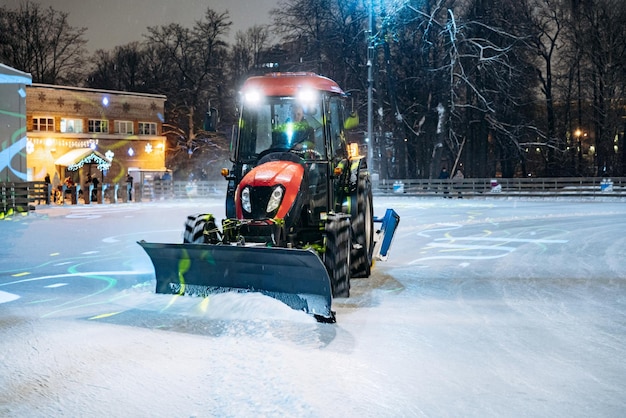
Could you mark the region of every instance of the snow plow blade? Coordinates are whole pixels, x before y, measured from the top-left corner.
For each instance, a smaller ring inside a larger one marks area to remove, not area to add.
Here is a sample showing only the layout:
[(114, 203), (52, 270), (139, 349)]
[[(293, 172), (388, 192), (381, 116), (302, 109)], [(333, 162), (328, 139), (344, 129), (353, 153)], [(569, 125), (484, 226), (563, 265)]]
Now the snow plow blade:
[(156, 292), (164, 294), (194, 295), (205, 297), (210, 294), (229, 292), (259, 292), (281, 301), (296, 310), (301, 310), (316, 317), (319, 322), (335, 322), (334, 314), (331, 310), (332, 294), (329, 275), (323, 263), (314, 251), (307, 250), (279, 248), (202, 244), (178, 244), (150, 243), (142, 241), (138, 242), (151, 259), (155, 270), (156, 280)]

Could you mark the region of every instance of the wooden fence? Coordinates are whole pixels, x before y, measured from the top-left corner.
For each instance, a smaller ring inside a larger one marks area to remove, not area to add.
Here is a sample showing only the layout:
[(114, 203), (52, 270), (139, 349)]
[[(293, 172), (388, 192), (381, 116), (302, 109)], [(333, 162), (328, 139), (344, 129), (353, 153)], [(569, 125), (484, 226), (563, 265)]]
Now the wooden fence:
[[(525, 197), (626, 197), (626, 177), (604, 178), (568, 178), (459, 179), (441, 180), (437, 179), (424, 179), (388, 180), (374, 181), (374, 194), (403, 196), (466, 198), (491, 198), (516, 196)], [(155, 201), (177, 199), (190, 199), (225, 196), (227, 182), (223, 180), (219, 181), (196, 181), (192, 182), (159, 180), (134, 185), (131, 201), (125, 184), (117, 185), (106, 184), (98, 190), (97, 203), (112, 204), (133, 201)], [(64, 190), (55, 200), (50, 186), (43, 181), (28, 182), (0, 183), (0, 219), (14, 213), (26, 213), (41, 204), (74, 204), (84, 202), (80, 189)]]
[(17, 213), (28, 213), (29, 210), (34, 208), (33, 205), (38, 198), (44, 199), (37, 203), (49, 203), (46, 199), (46, 188), (44, 182), (9, 182), (5, 183), (0, 183), (0, 220)]

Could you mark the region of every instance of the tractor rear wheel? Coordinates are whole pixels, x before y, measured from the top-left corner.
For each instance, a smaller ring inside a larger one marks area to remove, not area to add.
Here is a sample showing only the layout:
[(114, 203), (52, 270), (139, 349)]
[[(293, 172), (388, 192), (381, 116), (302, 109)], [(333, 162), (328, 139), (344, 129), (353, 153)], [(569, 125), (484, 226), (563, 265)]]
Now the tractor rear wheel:
[(357, 204), (353, 205), (352, 216), (352, 231), (355, 244), (351, 251), (351, 277), (369, 277), (371, 272), (373, 244), (373, 217), (372, 188), (370, 179), (367, 173), (360, 173), (357, 186), (356, 196), (352, 196), (352, 200)]
[(331, 285), (333, 297), (349, 297), (350, 287), (350, 259), (351, 237), (350, 216), (345, 214), (329, 214), (326, 221), (325, 230), (325, 248), (323, 260), (331, 279)]

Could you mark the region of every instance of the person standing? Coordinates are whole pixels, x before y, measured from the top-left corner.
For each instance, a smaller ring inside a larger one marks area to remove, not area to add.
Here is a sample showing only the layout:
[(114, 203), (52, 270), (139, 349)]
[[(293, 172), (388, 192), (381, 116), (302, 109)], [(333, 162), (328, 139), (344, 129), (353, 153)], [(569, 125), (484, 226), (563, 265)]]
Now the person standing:
[(133, 181), (134, 180), (130, 173), (131, 172), (129, 172), (126, 178), (127, 195), (129, 203), (131, 201), (132, 201)]
[(63, 203), (62, 200), (62, 190), (60, 178), (58, 172), (55, 172), (55, 173), (52, 180), (52, 191), (54, 198), (54, 202), (59, 204)]
[(92, 183), (93, 187), (91, 194), (91, 201), (93, 202), (97, 202), (98, 200), (97, 195), (98, 197), (98, 189), (99, 181), (95, 175), (92, 179)]
[(44, 180), (45, 183), (46, 195), (45, 203), (48, 204), (50, 203), (51, 191), (52, 193), (51, 186), (51, 181), (49, 173), (46, 173)]
[[(459, 168), (453, 177), (453, 180), (455, 180), (455, 182), (462, 183), (463, 178), (464, 180), (464, 175), (460, 168)], [(459, 186), (458, 194), (458, 198), (462, 198), (462, 193)]]
[(92, 183), (92, 176), (90, 172), (87, 176), (84, 186), (84, 190), (81, 188), (79, 191), (79, 195), (82, 195), (85, 204), (89, 204), (91, 201), (91, 193), (93, 184)]
[(442, 167), (442, 168), (438, 178), (442, 181), (444, 193), (444, 198), (448, 198), (448, 190), (447, 181), (450, 177), (446, 167)]

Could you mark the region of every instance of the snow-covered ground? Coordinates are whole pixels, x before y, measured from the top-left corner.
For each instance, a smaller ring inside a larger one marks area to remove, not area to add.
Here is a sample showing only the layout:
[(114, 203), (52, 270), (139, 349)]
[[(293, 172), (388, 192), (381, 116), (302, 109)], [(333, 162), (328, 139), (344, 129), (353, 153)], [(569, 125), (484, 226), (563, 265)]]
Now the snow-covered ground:
[(546, 417), (622, 417), (626, 411), (626, 206), (624, 201), (418, 199), (401, 197), (375, 197), (376, 213), (382, 215), (385, 207), (394, 207), (402, 219), (388, 262), (377, 263), (370, 279), (353, 279), (351, 298), (334, 300), (337, 324), (319, 324), (306, 314), (292, 310), (276, 300), (256, 294), (223, 294), (204, 299), (154, 294), (151, 263), (135, 241), (180, 242), (184, 217), (201, 210), (223, 215), (223, 200), (38, 208), (34, 214), (0, 222), (3, 247), (0, 251), (0, 416), (5, 417), (463, 417), (541, 416)]

